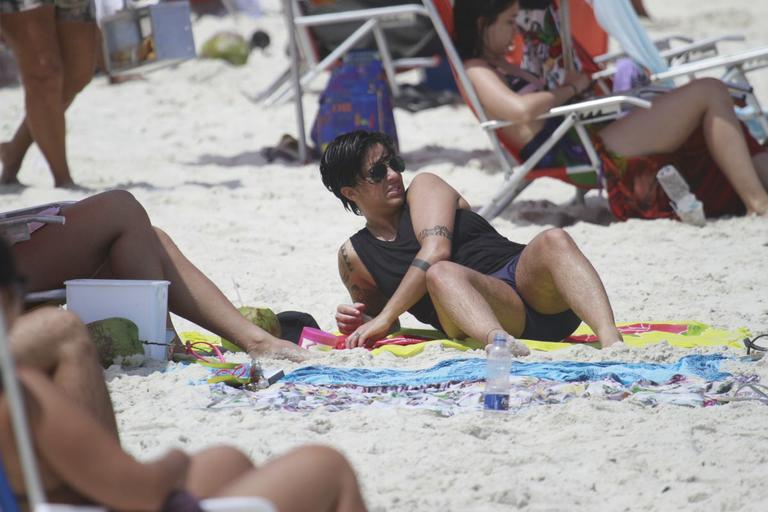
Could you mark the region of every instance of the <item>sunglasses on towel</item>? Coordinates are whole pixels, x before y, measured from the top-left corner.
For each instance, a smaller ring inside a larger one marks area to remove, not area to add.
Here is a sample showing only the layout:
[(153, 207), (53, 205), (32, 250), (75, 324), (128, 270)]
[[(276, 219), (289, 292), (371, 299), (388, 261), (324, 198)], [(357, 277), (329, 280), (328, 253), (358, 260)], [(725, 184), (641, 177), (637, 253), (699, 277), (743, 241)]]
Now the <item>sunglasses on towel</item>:
[(370, 183), (375, 184), (382, 182), (385, 179), (390, 168), (398, 173), (402, 173), (405, 169), (405, 162), (401, 157), (397, 155), (384, 157), (371, 166), (366, 173), (364, 179)]

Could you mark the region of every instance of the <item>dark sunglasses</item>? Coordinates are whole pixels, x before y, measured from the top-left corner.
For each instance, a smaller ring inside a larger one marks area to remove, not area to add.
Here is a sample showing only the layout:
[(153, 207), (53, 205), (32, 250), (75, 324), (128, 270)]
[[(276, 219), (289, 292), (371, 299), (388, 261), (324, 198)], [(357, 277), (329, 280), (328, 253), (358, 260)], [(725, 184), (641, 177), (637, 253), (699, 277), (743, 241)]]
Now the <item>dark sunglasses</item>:
[(399, 155), (394, 155), (389, 157), (383, 158), (371, 166), (368, 170), (365, 178), (369, 183), (376, 184), (381, 182), (386, 178), (389, 168), (401, 174), (405, 169), (405, 162)]

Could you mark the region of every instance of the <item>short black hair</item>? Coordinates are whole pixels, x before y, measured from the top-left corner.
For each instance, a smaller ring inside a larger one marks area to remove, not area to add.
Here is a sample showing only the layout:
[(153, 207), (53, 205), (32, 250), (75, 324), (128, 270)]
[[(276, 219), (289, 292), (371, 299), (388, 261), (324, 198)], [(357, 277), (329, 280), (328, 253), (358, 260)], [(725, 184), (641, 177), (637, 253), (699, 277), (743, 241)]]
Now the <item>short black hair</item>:
[(518, 2), (518, 0), (455, 0), (453, 9), (454, 19), (455, 46), (461, 58), (465, 60), (481, 56), (483, 48), (482, 34), (479, 30), (477, 20), (484, 18), (489, 25), (495, 22), (499, 14)]
[(396, 154), (395, 145), (389, 136), (381, 132), (371, 132), (359, 130), (337, 136), (326, 148), (320, 160), (320, 169), (323, 183), (329, 191), (339, 198), (346, 209), (360, 216), (360, 211), (356, 204), (342, 195), (341, 191), (342, 187), (357, 185), (365, 156), (372, 147), (378, 144), (382, 145), (391, 156)]

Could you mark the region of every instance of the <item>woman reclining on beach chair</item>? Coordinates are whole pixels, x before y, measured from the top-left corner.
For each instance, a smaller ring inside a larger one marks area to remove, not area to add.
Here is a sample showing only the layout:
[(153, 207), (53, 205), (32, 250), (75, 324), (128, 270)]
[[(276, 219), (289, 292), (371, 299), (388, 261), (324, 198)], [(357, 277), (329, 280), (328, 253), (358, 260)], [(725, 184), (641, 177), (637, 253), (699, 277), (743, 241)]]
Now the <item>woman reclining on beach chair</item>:
[[(333, 449), (321, 446), (301, 447), (256, 469), (244, 454), (231, 447), (213, 447), (191, 456), (179, 450), (172, 450), (154, 462), (140, 463), (120, 448), (114, 416), (98, 418), (93, 413), (105, 405), (93, 403), (109, 399), (101, 373), (93, 356), (85, 355), (81, 363), (88, 371), (71, 366), (67, 378), (68, 388), (51, 379), (44, 368), (34, 364), (19, 363), (18, 378), (22, 386), (31, 433), (44, 488), (49, 502), (80, 505), (99, 504), (112, 510), (197, 512), (205, 510), (210, 498), (256, 496), (248, 510), (281, 511), (363, 511), (365, 507), (354, 472), (344, 457)], [(0, 383), (0, 459), (18, 501), (25, 502), (25, 489), (19, 453), (13, 434), (8, 400)], [(21, 280), (16, 272), (11, 253), (4, 241), (0, 238), (0, 306), (7, 325), (12, 329), (22, 310)], [(63, 329), (57, 329), (55, 321), (45, 342), (51, 354), (61, 354), (58, 345), (73, 346), (57, 335), (78, 332), (76, 318), (70, 313), (62, 312)], [(99, 389), (98, 397), (90, 394), (93, 388)], [(79, 323), (79, 333), (85, 333), (85, 327)], [(70, 392), (82, 393), (71, 397)]]
[(34, 231), (30, 239), (14, 244), (12, 248), (21, 273), (27, 280), (27, 290), (31, 292), (61, 288), (66, 280), (84, 278), (166, 280), (171, 282), (168, 294), (168, 303), (170, 311), (234, 343), (254, 356), (270, 354), (299, 360), (305, 357), (306, 352), (290, 342), (276, 337), (245, 319), (211, 280), (189, 261), (166, 233), (152, 225), (146, 211), (129, 192), (117, 190), (99, 194), (62, 208), (58, 214), (66, 218), (64, 225), (46, 225)]
[[(768, 155), (739, 122), (734, 112), (732, 99), (723, 83), (717, 79), (703, 78), (659, 96), (654, 101), (651, 110), (638, 109), (615, 121), (590, 127), (590, 136), (598, 152), (607, 178), (612, 210), (619, 218), (638, 217), (672, 217), (675, 213), (665, 204), (669, 201), (655, 182), (655, 172), (666, 164), (675, 165), (689, 184), (693, 192), (704, 204), (705, 213), (710, 216), (744, 213), (768, 215)], [(559, 124), (559, 119), (536, 119), (553, 108), (567, 103), (590, 87), (590, 76), (577, 72), (567, 73), (563, 85), (548, 89), (541, 79), (508, 62), (506, 57), (517, 31), (518, 0), (455, 0), (454, 11), (456, 47), (465, 64), (469, 78), (490, 118), (517, 123), (502, 129), (504, 138), (526, 157), (554, 132)], [(543, 160), (568, 161), (583, 153), (577, 137), (566, 136), (557, 143)]]

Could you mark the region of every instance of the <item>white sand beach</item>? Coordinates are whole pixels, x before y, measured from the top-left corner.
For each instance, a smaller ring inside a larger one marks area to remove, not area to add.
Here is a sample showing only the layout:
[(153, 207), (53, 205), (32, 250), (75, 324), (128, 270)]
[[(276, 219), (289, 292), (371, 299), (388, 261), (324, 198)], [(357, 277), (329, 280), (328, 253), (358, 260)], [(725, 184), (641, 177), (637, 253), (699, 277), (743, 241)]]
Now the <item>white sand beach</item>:
[[(768, 407), (752, 401), (699, 409), (664, 404), (654, 407), (601, 399), (574, 399), (565, 404), (533, 406), (498, 418), (471, 413), (444, 418), (424, 411), (378, 408), (302, 413), (254, 410), (246, 407), (210, 410), (205, 387), (191, 384), (207, 372), (200, 366), (169, 365), (127, 370), (112, 367), (107, 374), (125, 449), (141, 459), (150, 459), (174, 445), (191, 451), (220, 442), (237, 445), (259, 463), (303, 443), (323, 443), (339, 448), (355, 466), (368, 505), (373, 511), (630, 510), (764, 510), (768, 501)], [(89, 191), (54, 190), (43, 158), (33, 148), (19, 177), (28, 187), (0, 190), (1, 211), (57, 200), (76, 199), (116, 187), (131, 191), (146, 208), (155, 224), (167, 231), (182, 249), (235, 303), (310, 312), (324, 329), (332, 329), (335, 306), (349, 299), (337, 275), (337, 247), (363, 224), (321, 185), (317, 164), (267, 163), (260, 150), (295, 132), (293, 105), (266, 108), (250, 99), (285, 68), (285, 32), (277, 0), (261, 1), (265, 16), (256, 20), (205, 17), (194, 23), (198, 47), (214, 31), (265, 29), (273, 39), (267, 51), (253, 53), (247, 65), (238, 69), (221, 61), (197, 60), (147, 74), (144, 80), (113, 86), (100, 76), (79, 96), (67, 115), (68, 151), (74, 179)], [(768, 332), (768, 221), (752, 217), (714, 220), (699, 228), (672, 221), (584, 222), (567, 206), (574, 189), (552, 180), (539, 179), (493, 225), (510, 239), (524, 243), (551, 225), (541, 219), (559, 219), (602, 275), (618, 321), (698, 320), (724, 329), (749, 328), (754, 334)], [(401, 148), (408, 166), (406, 183), (422, 170), (440, 174), (474, 205), (486, 203), (502, 181), (486, 138), (465, 106), (451, 106), (415, 113), (395, 110)], [(768, 44), (768, 3), (744, 0), (645, 0), (654, 20), (647, 24), (652, 35), (679, 34), (698, 37), (741, 32), (748, 40), (726, 46), (730, 52)], [(692, 351), (663, 345), (641, 350), (576, 348), (550, 353), (533, 352), (529, 360), (609, 360), (672, 362)], [(329, 365), (423, 368), (467, 353), (433, 348), (411, 359), (372, 355), (361, 349), (324, 355), (312, 363)], [(0, 87), (0, 141), (9, 138), (24, 110), (21, 87)], [(756, 363), (729, 362), (728, 370), (756, 373), (768, 382), (768, 358)], [(323, 80), (315, 81), (305, 99), (307, 126), (314, 116)], [(767, 70), (751, 75), (762, 100), (768, 102)], [(605, 209), (597, 195), (590, 200), (592, 216), (604, 218)], [(298, 364), (267, 360), (265, 364), (291, 370)], [(179, 330), (199, 329), (185, 321), (178, 321)]]

